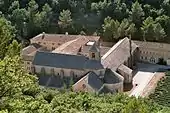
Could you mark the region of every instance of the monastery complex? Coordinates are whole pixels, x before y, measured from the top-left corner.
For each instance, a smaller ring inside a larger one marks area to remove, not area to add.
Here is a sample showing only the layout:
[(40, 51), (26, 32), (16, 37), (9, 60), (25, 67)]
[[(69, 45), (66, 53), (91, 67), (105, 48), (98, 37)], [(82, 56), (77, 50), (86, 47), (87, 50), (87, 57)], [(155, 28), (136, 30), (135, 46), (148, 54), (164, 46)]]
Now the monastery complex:
[[(131, 40), (126, 37), (120, 40), (112, 46), (107, 46), (101, 41), (99, 36), (91, 36), (55, 34), (49, 34), (43, 33), (33, 37), (30, 41), (30, 45), (23, 49), (21, 53), (24, 63), (25, 68), (31, 73), (36, 74), (39, 80), (39, 84), (46, 87), (51, 87), (61, 89), (65, 87), (67, 88), (71, 87), (74, 91), (80, 91), (100, 93), (109, 93), (122, 92), (125, 90), (126, 84), (132, 84), (131, 95), (138, 90), (138, 96), (140, 95), (139, 91), (144, 91), (146, 87), (149, 82), (154, 76), (155, 72), (146, 74), (138, 70), (138, 63), (141, 63), (155, 65), (162, 63), (166, 65), (170, 65), (170, 45), (162, 43), (150, 42), (137, 41)], [(142, 81), (143, 79), (143, 83), (139, 83)]]

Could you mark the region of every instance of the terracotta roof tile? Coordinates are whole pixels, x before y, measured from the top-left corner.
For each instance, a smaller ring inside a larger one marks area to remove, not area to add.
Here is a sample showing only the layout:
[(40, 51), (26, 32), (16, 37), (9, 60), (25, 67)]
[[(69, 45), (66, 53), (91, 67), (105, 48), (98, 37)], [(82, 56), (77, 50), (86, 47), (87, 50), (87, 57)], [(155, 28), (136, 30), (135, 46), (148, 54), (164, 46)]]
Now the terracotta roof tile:
[[(130, 52), (129, 45), (129, 39), (127, 38), (125, 38), (121, 40), (117, 43), (103, 56), (101, 61), (105, 68), (109, 68), (113, 71), (116, 71), (118, 67), (126, 61), (130, 55), (129, 50)], [(132, 54), (133, 52), (138, 46), (132, 42)]]

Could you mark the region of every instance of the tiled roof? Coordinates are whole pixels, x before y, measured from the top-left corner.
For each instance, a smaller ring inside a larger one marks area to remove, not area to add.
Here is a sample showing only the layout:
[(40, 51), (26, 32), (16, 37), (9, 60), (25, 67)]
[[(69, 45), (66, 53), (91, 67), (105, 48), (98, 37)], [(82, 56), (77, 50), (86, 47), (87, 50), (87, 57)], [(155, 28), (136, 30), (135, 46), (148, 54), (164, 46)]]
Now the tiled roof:
[[(89, 50), (91, 46), (87, 46), (86, 45), (82, 46), (80, 54), (87, 56), (89, 55)], [(100, 46), (100, 53), (101, 57), (105, 54), (110, 50), (110, 47), (106, 47)]]
[(153, 42), (139, 41), (137, 41), (133, 40), (133, 44), (134, 43), (140, 47), (143, 48), (157, 49), (161, 50), (159, 49), (166, 50), (170, 51), (170, 44), (163, 43)]
[(97, 91), (101, 88), (103, 84), (99, 78), (97, 74), (96, 76), (96, 73), (92, 72), (90, 72), (86, 75), (87, 77), (87, 81), (90, 86)]
[[(130, 55), (129, 50), (130, 52), (129, 44), (130, 46), (129, 39), (127, 38), (125, 38), (121, 40), (117, 43), (103, 56), (101, 61), (105, 68), (109, 68), (114, 71), (116, 71), (118, 67), (126, 61)], [(134, 51), (138, 46), (132, 42), (132, 54)]]
[(99, 48), (97, 46), (95, 42), (90, 48), (89, 51), (94, 52), (100, 52)]
[(76, 35), (72, 35), (58, 34), (42, 34), (44, 33), (40, 34), (36, 36), (31, 39), (31, 43), (33, 41), (44, 41), (53, 42), (61, 44), (63, 44), (69, 41), (79, 38), (85, 37), (90, 40), (94, 40), (99, 41), (100, 37), (98, 36), (88, 36)]
[(119, 73), (116, 73), (116, 72), (109, 69), (106, 69), (104, 76), (104, 83), (109, 84), (113, 84), (123, 82), (123, 77), (120, 77), (122, 76), (117, 74)]
[(32, 53), (36, 51), (37, 49), (34, 45), (30, 45), (25, 48), (23, 49), (22, 50), (21, 54), (23, 55), (27, 55)]
[(55, 53), (41, 52), (38, 51), (35, 56), (33, 61), (33, 65), (37, 65), (53, 67), (58, 68), (74, 69), (78, 69), (82, 70), (87, 69), (103, 69), (103, 66), (100, 61), (92, 60), (88, 59), (87, 57), (74, 55), (62, 54)]
[(97, 73), (95, 73), (91, 71), (89, 72), (82, 78), (76, 83), (75, 83), (74, 87), (76, 85), (80, 85), (78, 83), (82, 81), (86, 81), (86, 85), (87, 84), (92, 88), (93, 88), (94, 91), (97, 91), (101, 88), (103, 84), (101, 80), (99, 79), (98, 75), (95, 74)]
[(82, 46), (83, 46), (88, 42), (91, 40), (93, 40), (85, 37), (81, 37), (76, 39), (63, 44), (54, 50), (53, 52), (57, 53), (70, 54), (77, 55), (77, 54)]
[(126, 73), (127, 74), (131, 75), (133, 71), (133, 70), (123, 64), (121, 64), (118, 68), (118, 70), (120, 70)]
[(114, 90), (114, 91), (109, 89), (107, 86), (107, 85), (104, 84), (98, 91), (99, 95), (100, 94), (113, 93), (117, 92)]
[(40, 75), (38, 76), (39, 82), (39, 84), (43, 86), (50, 87), (61, 88), (63, 84), (62, 85), (62, 81), (60, 77), (58, 76), (42, 75)]

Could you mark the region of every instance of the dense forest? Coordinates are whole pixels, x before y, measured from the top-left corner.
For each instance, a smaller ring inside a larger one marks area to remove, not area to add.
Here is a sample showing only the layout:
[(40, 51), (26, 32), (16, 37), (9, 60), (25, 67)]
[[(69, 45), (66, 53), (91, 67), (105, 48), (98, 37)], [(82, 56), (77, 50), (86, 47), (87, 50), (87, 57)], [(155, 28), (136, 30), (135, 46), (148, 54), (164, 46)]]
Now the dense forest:
[(12, 23), (15, 28), (16, 34), (17, 39), (22, 40), (27, 40), (38, 34), (43, 32), (50, 33), (63, 33), (67, 32), (70, 34), (95, 35), (100, 35), (104, 39), (108, 41), (114, 41), (126, 36), (132, 36), (132, 39), (151, 41), (169, 42), (170, 36), (170, 0), (0, 0), (0, 16), (5, 18)]

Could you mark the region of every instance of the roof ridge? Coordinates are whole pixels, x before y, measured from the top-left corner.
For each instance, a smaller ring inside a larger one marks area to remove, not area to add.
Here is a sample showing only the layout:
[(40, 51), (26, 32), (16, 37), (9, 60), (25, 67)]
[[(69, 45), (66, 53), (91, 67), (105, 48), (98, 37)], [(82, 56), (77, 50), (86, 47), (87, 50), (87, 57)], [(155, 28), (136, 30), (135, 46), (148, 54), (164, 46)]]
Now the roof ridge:
[(126, 37), (120, 40), (107, 52), (102, 58), (102, 60), (103, 60), (109, 56), (114, 50), (115, 52), (115, 49), (121, 45), (125, 39), (129, 39)]

